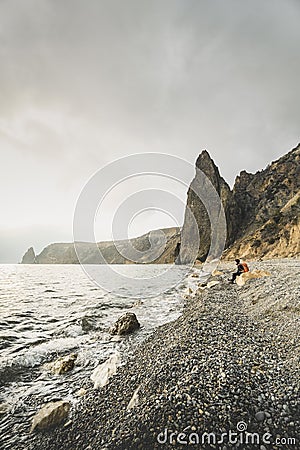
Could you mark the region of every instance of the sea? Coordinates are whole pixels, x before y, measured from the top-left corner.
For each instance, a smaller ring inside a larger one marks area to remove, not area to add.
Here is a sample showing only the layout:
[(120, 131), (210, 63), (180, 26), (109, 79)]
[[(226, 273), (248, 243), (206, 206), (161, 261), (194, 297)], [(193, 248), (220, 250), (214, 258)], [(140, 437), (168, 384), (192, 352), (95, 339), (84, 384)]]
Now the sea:
[[(119, 268), (125, 278), (143, 280), (137, 299), (133, 296), (131, 282), (123, 283), (121, 291), (108, 290), (110, 273), (106, 268), (97, 268), (98, 274), (105, 270), (105, 289), (82, 269), (81, 265), (17, 265), (0, 265), (0, 447), (4, 449), (17, 449), (26, 444), (33, 416), (45, 403), (62, 399), (67, 399), (71, 402), (73, 411), (80, 406), (80, 401), (76, 393), (82, 388), (93, 389), (93, 383), (90, 377), (96, 367), (104, 362), (117, 351), (121, 359), (121, 364), (125, 364), (136, 346), (141, 344), (158, 326), (174, 320), (181, 314), (184, 302), (184, 293), (188, 286), (186, 268), (180, 266), (158, 265), (127, 265)], [(140, 330), (130, 335), (122, 337), (114, 337), (109, 334), (109, 329), (124, 312), (134, 312), (141, 325)], [(76, 353), (77, 357), (74, 369), (62, 375), (54, 375), (45, 369), (45, 364), (71, 353)], [(162, 280), (161, 293), (157, 288), (161, 274), (169, 272), (173, 282), (166, 287)], [(155, 280), (155, 293), (151, 295), (151, 280)]]

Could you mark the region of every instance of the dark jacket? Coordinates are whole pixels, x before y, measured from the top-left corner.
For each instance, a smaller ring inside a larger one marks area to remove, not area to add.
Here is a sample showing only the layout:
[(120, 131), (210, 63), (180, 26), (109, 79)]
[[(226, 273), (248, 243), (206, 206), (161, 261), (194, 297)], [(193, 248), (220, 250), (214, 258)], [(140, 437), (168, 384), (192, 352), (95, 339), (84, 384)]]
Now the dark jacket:
[(244, 266), (242, 264), (238, 264), (237, 267), (237, 271), (238, 273), (242, 273), (246, 270), (244, 270)]

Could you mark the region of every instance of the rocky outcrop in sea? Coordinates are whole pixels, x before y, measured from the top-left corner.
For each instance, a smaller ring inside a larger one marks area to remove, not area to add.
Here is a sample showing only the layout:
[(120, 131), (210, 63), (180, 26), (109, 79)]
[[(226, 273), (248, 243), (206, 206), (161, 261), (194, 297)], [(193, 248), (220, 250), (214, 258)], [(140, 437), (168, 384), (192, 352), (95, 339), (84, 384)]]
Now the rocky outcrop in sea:
[(30, 247), (25, 253), (23, 256), (21, 263), (24, 264), (32, 264), (36, 262), (36, 257), (35, 252), (33, 248), (34, 247)]

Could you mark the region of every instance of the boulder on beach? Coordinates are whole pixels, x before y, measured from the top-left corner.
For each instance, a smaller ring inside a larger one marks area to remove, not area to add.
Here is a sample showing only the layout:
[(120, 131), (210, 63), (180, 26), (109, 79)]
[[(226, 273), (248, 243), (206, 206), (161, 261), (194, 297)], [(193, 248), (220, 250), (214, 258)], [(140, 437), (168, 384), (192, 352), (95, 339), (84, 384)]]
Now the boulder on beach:
[(35, 430), (45, 430), (56, 426), (63, 422), (68, 416), (70, 408), (70, 402), (66, 401), (61, 400), (61, 401), (52, 402), (48, 404), (41, 408), (33, 418), (30, 432), (33, 432)]
[(116, 373), (120, 360), (120, 357), (118, 353), (114, 353), (116, 354), (111, 355), (105, 362), (98, 366), (96, 368), (93, 372), (91, 376), (91, 379), (94, 383), (94, 389), (98, 389), (104, 386), (108, 383), (109, 378)]
[(120, 317), (113, 326), (109, 329), (110, 334), (116, 335), (122, 335), (129, 334), (139, 329), (140, 328), (140, 324), (137, 319), (136, 315), (134, 313), (130, 313), (128, 312)]
[(271, 276), (271, 273), (267, 271), (261, 270), (255, 270), (251, 272), (246, 272), (241, 274), (241, 275), (236, 278), (236, 284), (239, 286), (243, 286), (247, 281), (251, 279), (255, 279), (267, 276)]
[(52, 362), (44, 364), (44, 368), (48, 371), (54, 374), (63, 374), (73, 369), (75, 362), (77, 358), (77, 354), (73, 353), (71, 354), (64, 356), (66, 357), (61, 357), (54, 361)]

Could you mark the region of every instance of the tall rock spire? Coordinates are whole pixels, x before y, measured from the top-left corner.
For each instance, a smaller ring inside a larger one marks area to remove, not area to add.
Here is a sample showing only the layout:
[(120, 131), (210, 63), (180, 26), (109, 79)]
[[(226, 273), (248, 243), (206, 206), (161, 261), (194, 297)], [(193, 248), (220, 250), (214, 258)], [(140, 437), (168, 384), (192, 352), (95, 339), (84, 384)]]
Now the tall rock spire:
[[(182, 239), (185, 243), (181, 253), (181, 262), (188, 263), (192, 253), (195, 251), (194, 247), (197, 240), (193, 226), (194, 221), (196, 221), (199, 234), (199, 239), (198, 260), (204, 261), (209, 251), (211, 243), (211, 234), (212, 226), (217, 226), (216, 223), (211, 224), (207, 208), (199, 197), (210, 195), (207, 193), (208, 183), (210, 182), (221, 200), (227, 221), (228, 233), (226, 243), (228, 246), (229, 238), (232, 234), (232, 223), (231, 218), (228, 212), (230, 209), (232, 194), (228, 185), (221, 176), (218, 168), (206, 150), (203, 150), (197, 159), (196, 164), (196, 173), (187, 194), (187, 204), (182, 234)], [(219, 216), (219, 211), (215, 211), (215, 214), (212, 216), (216, 221)], [(220, 208), (220, 203), (213, 200), (215, 203), (215, 208)], [(203, 172), (209, 181), (209, 182), (202, 177)]]

